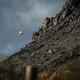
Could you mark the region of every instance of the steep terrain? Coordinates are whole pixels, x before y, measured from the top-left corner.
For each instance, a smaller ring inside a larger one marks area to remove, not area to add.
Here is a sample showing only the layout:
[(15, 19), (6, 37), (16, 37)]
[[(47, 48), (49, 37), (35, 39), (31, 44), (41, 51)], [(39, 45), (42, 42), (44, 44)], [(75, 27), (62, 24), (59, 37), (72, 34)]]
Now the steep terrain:
[[(13, 80), (23, 80), (24, 78), (25, 67), (28, 65), (30, 65), (35, 66), (39, 68), (39, 71), (46, 70), (48, 74), (49, 73), (53, 70), (52, 69), (56, 67), (58, 70), (59, 68), (62, 64), (72, 63), (71, 62), (76, 60), (76, 59), (80, 61), (79, 58), (80, 60), (80, 0), (67, 0), (67, 1), (63, 7), (63, 9), (59, 12), (61, 13), (57, 14), (54, 18), (53, 16), (53, 24), (52, 26), (49, 22), (49, 26), (46, 28), (45, 28), (42, 26), (38, 31), (34, 32), (32, 37), (32, 41), (23, 48), (18, 52), (13, 55), (6, 60), (2, 62), (1, 63), (0, 65), (2, 66), (1, 69), (4, 66), (7, 68), (8, 72), (12, 73), (11, 75), (13, 76)], [(4, 80), (3, 78), (2, 80)]]

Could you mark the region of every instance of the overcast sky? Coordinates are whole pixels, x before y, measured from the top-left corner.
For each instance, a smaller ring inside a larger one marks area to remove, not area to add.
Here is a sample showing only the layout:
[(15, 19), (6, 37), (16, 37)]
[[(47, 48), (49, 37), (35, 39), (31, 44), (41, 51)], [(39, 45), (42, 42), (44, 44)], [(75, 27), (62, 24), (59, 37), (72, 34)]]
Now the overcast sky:
[[(58, 14), (64, 4), (66, 0), (0, 0), (0, 60), (5, 59), (9, 56), (20, 50), (20, 48), (25, 46), (25, 45), (31, 41), (32, 33), (40, 27), (41, 27), (42, 23), (42, 21), (45, 19), (43, 18), (55, 16), (57, 14)], [(24, 34), (20, 36), (18, 36), (18, 34), (17, 30), (19, 30), (19, 29), (23, 31)]]

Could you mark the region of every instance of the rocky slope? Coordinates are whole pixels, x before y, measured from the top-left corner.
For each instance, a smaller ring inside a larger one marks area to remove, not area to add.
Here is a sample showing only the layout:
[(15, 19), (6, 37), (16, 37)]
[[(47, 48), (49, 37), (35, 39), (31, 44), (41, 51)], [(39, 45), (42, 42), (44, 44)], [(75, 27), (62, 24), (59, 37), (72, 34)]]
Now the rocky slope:
[[(80, 0), (67, 0), (65, 4), (59, 14), (58, 14), (54, 17), (53, 18), (53, 24), (52, 26), (50, 22), (49, 25), (46, 29), (45, 27), (45, 29), (42, 27), (37, 31), (33, 33), (32, 40), (29, 44), (25, 44), (27, 45), (18, 52), (14, 54), (16, 55), (13, 55), (6, 60), (2, 62), (1, 63), (0, 65), (2, 65), (6, 67), (12, 74), (11, 75), (13, 76), (13, 80), (20, 80), (24, 79), (25, 69), (26, 66), (29, 65), (35, 66), (39, 68), (39, 71), (46, 70), (49, 74), (52, 70), (54, 66), (55, 67), (58, 69), (62, 64), (71, 63), (73, 60), (78, 59), (79, 61), (80, 57)], [(2, 80), (4, 80), (3, 78)]]

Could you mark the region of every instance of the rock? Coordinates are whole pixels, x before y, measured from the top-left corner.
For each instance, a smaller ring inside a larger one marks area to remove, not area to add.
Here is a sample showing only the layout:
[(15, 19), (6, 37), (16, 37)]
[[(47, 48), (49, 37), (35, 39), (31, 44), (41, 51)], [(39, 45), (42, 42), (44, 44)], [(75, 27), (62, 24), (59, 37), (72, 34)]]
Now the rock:
[[(80, 0), (68, 0), (59, 14), (58, 14), (54, 17), (49, 18), (50, 20), (47, 24), (47, 22), (45, 23), (46, 27), (42, 27), (37, 31), (33, 33), (32, 38), (33, 41), (28, 44), (17, 53), (16, 53), (10, 57), (6, 60), (2, 62), (4, 65), (8, 65), (2, 68), (3, 70), (7, 67), (8, 69), (12, 71), (13, 74), (12, 74), (14, 78), (12, 79), (15, 80), (24, 80), (24, 75), (25, 67), (29, 65), (34, 65), (38, 67), (39, 69), (39, 71), (41, 71), (43, 70), (49, 73), (51, 73), (53, 68), (55, 67), (60, 69), (61, 68), (63, 64), (67, 64), (67, 63), (71, 65), (76, 59), (80, 62), (79, 58), (80, 60)], [(2, 65), (0, 62), (0, 66)], [(1, 70), (0, 73), (1, 75)], [(74, 79), (69, 79), (72, 80)]]
[(49, 49), (48, 53), (52, 53), (51, 49), (50, 51)]
[(50, 18), (47, 17), (43, 22), (43, 25), (42, 25), (44, 29), (48, 28), (50, 23)]

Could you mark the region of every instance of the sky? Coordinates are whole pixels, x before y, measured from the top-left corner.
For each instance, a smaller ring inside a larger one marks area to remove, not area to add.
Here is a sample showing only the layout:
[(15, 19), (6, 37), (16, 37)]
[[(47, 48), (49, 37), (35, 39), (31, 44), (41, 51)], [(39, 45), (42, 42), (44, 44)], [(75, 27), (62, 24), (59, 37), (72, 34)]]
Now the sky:
[[(55, 16), (55, 15), (59, 13), (59, 12), (62, 8), (65, 3), (66, 0), (0, 0), (0, 61), (6, 59), (11, 55), (15, 53), (20, 50), (20, 48), (24, 47), (27, 44), (31, 41), (32, 34), (33, 32), (38, 30), (39, 27), (41, 27), (43, 22), (44, 18), (49, 17)], [(18, 30), (22, 30), (23, 31), (23, 35), (19, 36), (18, 34)]]

